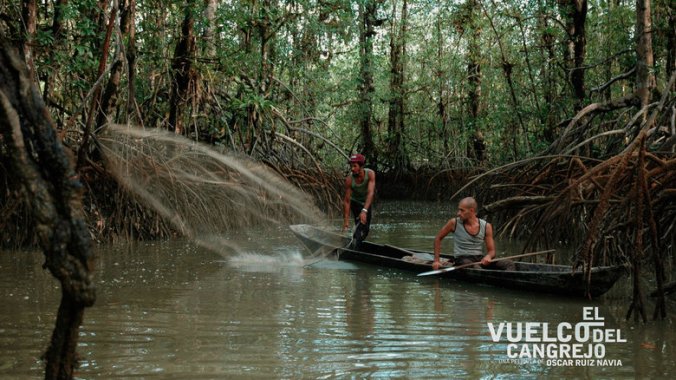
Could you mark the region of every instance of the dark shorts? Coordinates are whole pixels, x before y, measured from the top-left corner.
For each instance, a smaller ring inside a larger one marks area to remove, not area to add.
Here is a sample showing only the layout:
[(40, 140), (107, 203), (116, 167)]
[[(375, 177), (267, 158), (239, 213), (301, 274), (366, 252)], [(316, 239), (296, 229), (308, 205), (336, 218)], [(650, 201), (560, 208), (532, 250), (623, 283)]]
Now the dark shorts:
[(353, 237), (357, 245), (366, 239), (370, 229), (370, 227), (372, 212), (371, 208), (368, 209), (367, 216), (366, 224), (361, 224), (359, 216), (364, 205), (358, 202), (350, 201), (350, 207), (351, 211), (354, 221), (356, 227), (353, 234)]
[[(515, 270), (515, 265), (513, 261), (509, 260), (503, 260), (499, 261), (492, 262), (487, 266), (483, 266), (477, 263), (477, 267), (480, 268), (498, 270), (508, 270), (512, 271)], [(454, 266), (480, 262), (484, 256), (482, 255), (466, 255), (464, 256), (458, 256), (454, 258)]]

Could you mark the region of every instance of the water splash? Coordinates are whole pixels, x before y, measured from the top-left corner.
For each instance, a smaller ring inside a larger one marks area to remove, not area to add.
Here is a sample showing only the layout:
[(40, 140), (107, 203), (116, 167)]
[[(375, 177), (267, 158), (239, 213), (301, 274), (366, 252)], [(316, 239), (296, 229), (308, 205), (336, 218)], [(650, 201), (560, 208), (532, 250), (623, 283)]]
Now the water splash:
[(240, 253), (229, 258), (229, 262), (231, 266), (239, 268), (254, 267), (260, 268), (261, 267), (275, 268), (286, 267), (302, 267), (305, 265), (305, 261), (302, 255), (299, 251), (288, 251), (290, 252), (279, 253), (272, 256), (268, 254), (257, 252), (246, 252)]
[(326, 219), (316, 206), (311, 198), (268, 167), (249, 158), (232, 152), (218, 152), (212, 147), (158, 129), (145, 129), (112, 124), (98, 140), (105, 158), (106, 166), (119, 183), (146, 205), (168, 220), (178, 231), (205, 247), (225, 255), (226, 249), (242, 252), (227, 236), (245, 232), (248, 227), (259, 225), (303, 223), (319, 224)]

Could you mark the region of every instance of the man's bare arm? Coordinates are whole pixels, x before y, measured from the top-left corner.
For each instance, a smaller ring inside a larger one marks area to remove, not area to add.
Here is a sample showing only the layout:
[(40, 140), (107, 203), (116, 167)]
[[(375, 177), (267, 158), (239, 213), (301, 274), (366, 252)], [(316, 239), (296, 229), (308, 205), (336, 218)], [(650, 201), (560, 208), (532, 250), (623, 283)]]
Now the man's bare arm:
[(441, 242), (448, 234), (455, 231), (456, 225), (456, 219), (454, 218), (448, 221), (439, 231), (436, 236), (434, 242), (434, 256), (433, 269), (437, 270), (440, 265)]
[(484, 265), (488, 265), (495, 257), (496, 253), (495, 244), (493, 236), (493, 229), (491, 224), (487, 222), (486, 226), (485, 241), (487, 253), (485, 257), (482, 259), (481, 264)]

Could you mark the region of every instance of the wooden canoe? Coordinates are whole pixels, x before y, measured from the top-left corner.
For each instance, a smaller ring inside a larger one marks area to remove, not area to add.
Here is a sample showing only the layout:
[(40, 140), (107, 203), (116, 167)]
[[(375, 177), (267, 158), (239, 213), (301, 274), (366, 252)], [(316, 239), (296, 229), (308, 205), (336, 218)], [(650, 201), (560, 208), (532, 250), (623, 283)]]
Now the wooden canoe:
[[(584, 273), (580, 270), (573, 272), (571, 266), (516, 262), (516, 270), (512, 271), (466, 268), (448, 272), (437, 276), (506, 288), (572, 296), (586, 296), (586, 288)], [(309, 251), (315, 253), (321, 250), (333, 251), (339, 260), (356, 261), (384, 267), (401, 269), (419, 273), (432, 270), (432, 261), (433, 255), (429, 252), (405, 249), (390, 245), (378, 244), (366, 241), (361, 244), (358, 250), (348, 248), (351, 238), (308, 225), (291, 225), (291, 230)], [(590, 291), (591, 297), (598, 297), (610, 290), (617, 280), (627, 272), (623, 265), (592, 268)], [(442, 258), (451, 259), (451, 256), (442, 254)]]

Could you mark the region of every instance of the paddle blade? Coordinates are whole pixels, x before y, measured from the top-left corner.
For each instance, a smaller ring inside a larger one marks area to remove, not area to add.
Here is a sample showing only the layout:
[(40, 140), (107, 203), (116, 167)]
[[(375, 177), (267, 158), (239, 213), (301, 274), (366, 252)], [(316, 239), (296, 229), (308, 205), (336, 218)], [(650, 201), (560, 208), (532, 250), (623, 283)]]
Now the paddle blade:
[(425, 272), (420, 273), (416, 276), (424, 276), (435, 275), (452, 271), (456, 269), (455, 267), (449, 267), (451, 268), (447, 268), (436, 270)]

